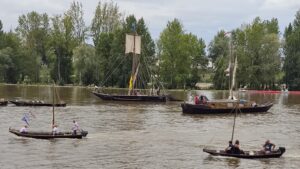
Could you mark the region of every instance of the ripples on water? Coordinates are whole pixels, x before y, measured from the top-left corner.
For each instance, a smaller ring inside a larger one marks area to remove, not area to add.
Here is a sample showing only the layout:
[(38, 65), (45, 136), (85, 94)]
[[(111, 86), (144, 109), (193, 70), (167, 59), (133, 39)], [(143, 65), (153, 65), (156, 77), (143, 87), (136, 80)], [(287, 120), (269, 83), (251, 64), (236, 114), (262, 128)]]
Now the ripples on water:
[[(260, 149), (265, 140), (269, 138), (278, 146), (284, 146), (288, 149), (281, 159), (249, 160), (232, 158), (214, 157), (202, 152), (203, 147), (225, 148), (231, 134), (233, 119), (233, 115), (198, 115), (194, 116), (181, 114), (180, 102), (153, 104), (139, 104), (104, 102), (90, 94), (89, 90), (81, 88), (60, 88), (60, 97), (68, 103), (68, 107), (56, 109), (56, 119), (61, 130), (70, 130), (73, 119), (77, 120), (82, 128), (89, 131), (88, 137), (81, 140), (64, 139), (48, 140), (40, 140), (16, 137), (8, 132), (8, 127), (20, 128), (22, 124), (21, 118), (24, 112), (31, 111), (36, 117), (31, 119), (30, 130), (50, 130), (51, 116), (52, 109), (48, 107), (40, 107), (36, 108), (8, 106), (0, 108), (0, 125), (1, 129), (0, 136), (0, 153), (1, 168), (59, 169), (64, 168), (173, 168), (278, 168), (300, 168), (300, 128), (299, 124), (300, 118), (300, 95), (265, 95), (248, 93), (241, 95), (242, 98), (254, 100), (261, 102), (269, 100), (275, 103), (268, 113), (238, 115), (237, 120), (235, 138), (239, 139), (243, 149)], [(30, 87), (0, 86), (0, 97), (10, 98), (19, 97), (31, 99), (36, 98), (48, 98), (51, 94), (51, 90), (46, 87)], [(226, 93), (213, 91), (196, 91), (207, 94), (211, 98), (225, 98)], [(181, 94), (183, 98), (186, 94)]]

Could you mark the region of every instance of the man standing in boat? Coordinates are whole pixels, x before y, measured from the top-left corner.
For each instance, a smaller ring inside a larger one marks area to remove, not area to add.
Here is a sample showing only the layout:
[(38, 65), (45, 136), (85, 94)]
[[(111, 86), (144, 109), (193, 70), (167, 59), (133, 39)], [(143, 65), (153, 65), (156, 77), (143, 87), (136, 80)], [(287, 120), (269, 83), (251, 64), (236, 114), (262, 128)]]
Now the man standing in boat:
[(76, 135), (77, 134), (77, 130), (79, 130), (79, 126), (77, 122), (74, 120), (73, 121), (73, 128), (72, 126), (73, 135)]

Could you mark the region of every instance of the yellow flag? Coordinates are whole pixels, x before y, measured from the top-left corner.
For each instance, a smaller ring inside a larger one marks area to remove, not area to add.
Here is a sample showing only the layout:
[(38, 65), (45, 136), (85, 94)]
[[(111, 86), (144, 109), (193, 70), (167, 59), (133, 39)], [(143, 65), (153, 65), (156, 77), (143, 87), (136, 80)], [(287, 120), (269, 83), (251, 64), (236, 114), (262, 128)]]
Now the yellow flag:
[(132, 75), (129, 82), (129, 89), (131, 90), (133, 87), (133, 80)]

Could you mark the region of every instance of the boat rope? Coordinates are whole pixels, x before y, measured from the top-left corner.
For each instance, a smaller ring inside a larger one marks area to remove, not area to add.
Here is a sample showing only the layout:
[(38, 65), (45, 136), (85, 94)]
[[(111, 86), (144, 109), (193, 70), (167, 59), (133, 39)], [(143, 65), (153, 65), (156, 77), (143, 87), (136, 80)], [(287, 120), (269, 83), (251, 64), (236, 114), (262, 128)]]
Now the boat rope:
[[(104, 77), (108, 76), (107, 77), (104, 81), (101, 82), (103, 83), (100, 83), (100, 86), (103, 86), (112, 75), (119, 67), (124, 61), (125, 61), (126, 57), (123, 57), (123, 58), (120, 62), (113, 70), (113, 71), (107, 73)], [(114, 63), (113, 68), (115, 65)], [(106, 75), (110, 74), (109, 75), (109, 76)], [(117, 63), (116, 61), (115, 63)]]

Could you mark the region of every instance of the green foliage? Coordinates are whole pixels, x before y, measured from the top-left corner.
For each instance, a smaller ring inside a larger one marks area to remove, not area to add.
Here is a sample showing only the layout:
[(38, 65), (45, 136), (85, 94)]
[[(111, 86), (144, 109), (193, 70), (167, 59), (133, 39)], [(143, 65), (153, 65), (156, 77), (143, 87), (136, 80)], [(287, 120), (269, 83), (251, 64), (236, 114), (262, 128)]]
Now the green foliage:
[(74, 67), (76, 78), (76, 82), (79, 82), (79, 84), (83, 84), (87, 85), (92, 84), (96, 84), (96, 76), (95, 78), (96, 73), (96, 69), (98, 62), (95, 62), (96, 58), (95, 57), (95, 50), (92, 46), (83, 44), (79, 46), (74, 49)]
[[(222, 31), (217, 35), (212, 43), (210, 43), (210, 55), (212, 59), (217, 58), (215, 62), (216, 71), (214, 78), (214, 86), (218, 89), (224, 89), (228, 88), (229, 78), (224, 78), (225, 74), (225, 70), (229, 64), (230, 51), (225, 54), (221, 51), (229, 51), (230, 47), (232, 51), (232, 56), (236, 56), (238, 59), (237, 79), (236, 87), (241, 86), (246, 86), (257, 89), (260, 88), (271, 88), (276, 86), (274, 85), (282, 80), (275, 77), (280, 77), (280, 55), (279, 48), (280, 48), (278, 23), (276, 19), (262, 21), (257, 16), (251, 24), (243, 25), (242, 28), (231, 31), (231, 45), (227, 45), (228, 46), (226, 50), (218, 50), (222, 46), (220, 42), (228, 41), (225, 36), (220, 35), (220, 33), (225, 33)], [(227, 44), (223, 43), (224, 48)]]
[(158, 44), (160, 61), (159, 66), (161, 79), (166, 83), (167, 83), (169, 88), (180, 88), (185, 87), (188, 82), (188, 85), (194, 84), (198, 81), (200, 81), (199, 77), (201, 72), (198, 70), (201, 68), (205, 68), (207, 60), (203, 62), (205, 54), (205, 48), (204, 41), (191, 34), (187, 34), (183, 31), (183, 27), (181, 23), (176, 19), (172, 20), (174, 21), (168, 22), (167, 26), (161, 34)]
[(290, 24), (286, 27), (284, 35), (285, 42), (283, 46), (284, 46), (283, 50), (285, 55), (285, 60), (283, 70), (284, 68), (285, 75), (284, 80), (290, 90), (300, 90), (300, 68), (299, 70), (300, 62), (300, 37), (300, 9), (296, 14), (293, 24), (294, 25)]

